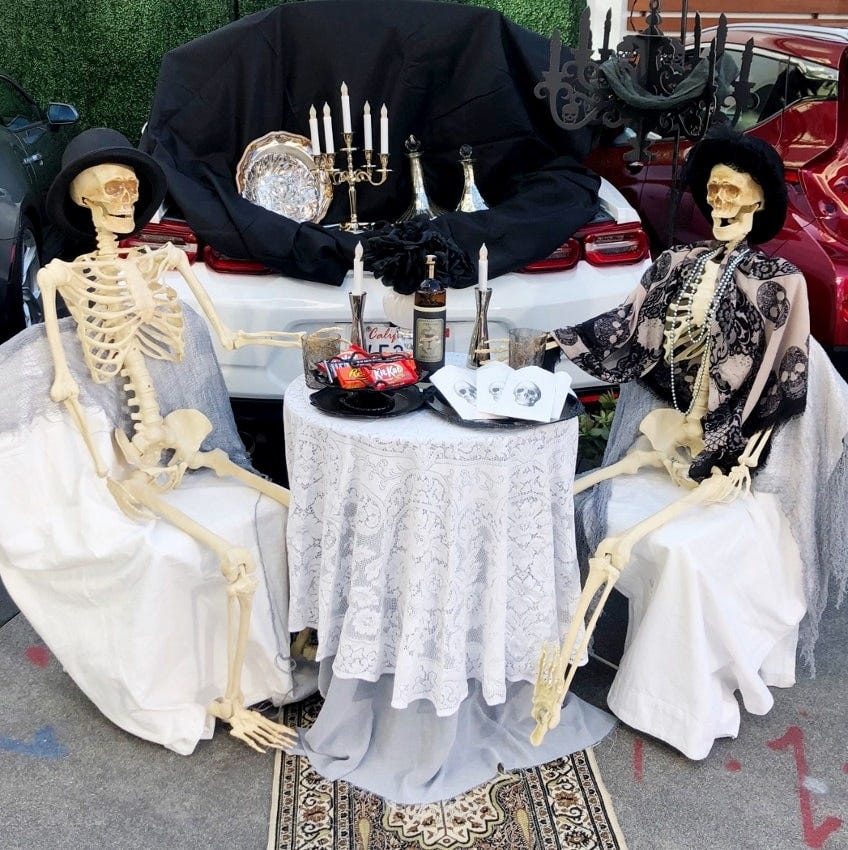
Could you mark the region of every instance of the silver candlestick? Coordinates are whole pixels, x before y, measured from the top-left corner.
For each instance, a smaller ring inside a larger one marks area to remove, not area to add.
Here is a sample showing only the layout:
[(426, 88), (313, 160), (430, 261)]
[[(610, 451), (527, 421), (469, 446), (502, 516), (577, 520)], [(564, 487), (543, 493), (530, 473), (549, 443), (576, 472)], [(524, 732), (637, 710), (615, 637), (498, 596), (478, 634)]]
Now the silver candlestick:
[(351, 309), (352, 323), (350, 338), (351, 344), (365, 349), (365, 335), (363, 318), (364, 308), (367, 293), (356, 294), (351, 292), (349, 296), (350, 305)]
[(467, 367), (472, 368), (479, 367), (483, 363), (491, 359), (489, 349), (489, 334), (487, 320), (487, 312), (492, 292), (491, 286), (484, 289), (475, 286), (476, 319), (472, 330), (467, 361)]

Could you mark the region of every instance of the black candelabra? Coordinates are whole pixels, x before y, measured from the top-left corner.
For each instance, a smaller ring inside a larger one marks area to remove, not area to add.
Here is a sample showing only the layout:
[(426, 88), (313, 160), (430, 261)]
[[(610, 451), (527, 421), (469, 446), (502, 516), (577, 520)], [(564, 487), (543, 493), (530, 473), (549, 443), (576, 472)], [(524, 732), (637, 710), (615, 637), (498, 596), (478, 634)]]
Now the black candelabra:
[(554, 31), (551, 39), (550, 62), (535, 90), (536, 97), (547, 98), (553, 120), (564, 129), (574, 129), (589, 125), (604, 128), (627, 126), (632, 130), (631, 149), (625, 157), (630, 161), (650, 161), (650, 133), (665, 138), (683, 136), (693, 141), (702, 137), (714, 119), (718, 107), (722, 106), (733, 124), (750, 97), (748, 77), (753, 49), (753, 38), (745, 46), (739, 73), (729, 73), (724, 53), (727, 25), (725, 16), (721, 15), (716, 34), (703, 55), (700, 15), (696, 14), (692, 41), (687, 48), (687, 7), (685, 2), (681, 11), (680, 38), (669, 37), (661, 30), (660, 0), (650, 0), (646, 27), (643, 31), (625, 36), (614, 50), (609, 45), (611, 11), (605, 17), (603, 43), (597, 54), (593, 51), (589, 8), (581, 16), (577, 47), (564, 52), (559, 31)]
[(750, 99), (751, 87), (748, 78), (753, 50), (753, 38), (746, 43), (738, 71), (724, 55), (727, 26), (726, 17), (721, 14), (715, 36), (708, 47), (702, 44), (700, 15), (696, 13), (692, 39), (687, 46), (687, 4), (684, 0), (681, 12), (679, 39), (663, 34), (659, 0), (650, 0), (645, 30), (625, 36), (615, 49), (610, 47), (611, 11), (605, 15), (603, 42), (597, 54), (593, 51), (589, 8), (581, 16), (577, 47), (564, 50), (558, 30), (551, 37), (549, 66), (534, 89), (537, 97), (547, 100), (553, 120), (565, 130), (590, 126), (603, 130), (627, 126), (631, 148), (623, 157), (635, 169), (651, 161), (650, 144), (654, 138), (672, 139), (672, 195), (669, 211), (669, 241), (679, 200), (679, 149), (681, 137), (694, 141), (702, 138), (714, 121), (721, 119), (734, 125)]

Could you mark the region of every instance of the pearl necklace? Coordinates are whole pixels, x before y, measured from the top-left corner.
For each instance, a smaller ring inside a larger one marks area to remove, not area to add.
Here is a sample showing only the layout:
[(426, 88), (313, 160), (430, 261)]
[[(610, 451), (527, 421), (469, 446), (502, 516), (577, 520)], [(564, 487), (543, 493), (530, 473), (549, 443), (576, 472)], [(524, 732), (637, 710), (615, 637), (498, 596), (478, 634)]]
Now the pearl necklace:
[(693, 311), (694, 297), (708, 262), (717, 257), (726, 247), (723, 243), (716, 248), (700, 254), (670, 307), (670, 321), (673, 328), (679, 327), (681, 323), (681, 312), (684, 329), (679, 339), (668, 347), (668, 358), (670, 370), (670, 385), (672, 405), (676, 410), (683, 412), (678, 405), (675, 381), (675, 348), (686, 342), (691, 346), (705, 344), (690, 403), (685, 413), (687, 416), (691, 412), (700, 392), (705, 377), (710, 350), (710, 328), (717, 314), (722, 297), (731, 284), (736, 268), (751, 250), (745, 247), (727, 263), (718, 281), (703, 323), (700, 328), (693, 327)]

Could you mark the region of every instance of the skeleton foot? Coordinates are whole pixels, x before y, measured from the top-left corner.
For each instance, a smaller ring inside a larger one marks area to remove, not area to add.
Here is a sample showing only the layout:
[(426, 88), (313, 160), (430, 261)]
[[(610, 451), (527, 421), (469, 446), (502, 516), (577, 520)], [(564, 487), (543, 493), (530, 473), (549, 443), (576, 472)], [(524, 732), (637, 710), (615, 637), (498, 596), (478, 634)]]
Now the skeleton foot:
[(256, 751), (262, 753), (266, 752), (267, 748), (281, 749), (293, 746), (297, 739), (297, 733), (289, 727), (270, 720), (256, 711), (239, 706), (227, 705), (227, 701), (216, 701), (207, 708), (209, 713), (231, 726), (230, 734)]

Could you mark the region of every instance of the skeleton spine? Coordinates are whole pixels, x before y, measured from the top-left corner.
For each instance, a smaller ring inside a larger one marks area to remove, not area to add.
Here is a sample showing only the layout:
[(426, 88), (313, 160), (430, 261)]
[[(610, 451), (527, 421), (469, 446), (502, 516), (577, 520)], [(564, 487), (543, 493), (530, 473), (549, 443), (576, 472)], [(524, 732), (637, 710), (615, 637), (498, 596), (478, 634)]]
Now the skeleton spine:
[(127, 353), (121, 375), (125, 379), (125, 389), (127, 396), (127, 402), (130, 408), (138, 408), (129, 414), (134, 421), (134, 432), (141, 435), (147, 428), (160, 425), (163, 420), (155, 396), (152, 380), (145, 364), (143, 355), (134, 346)]

